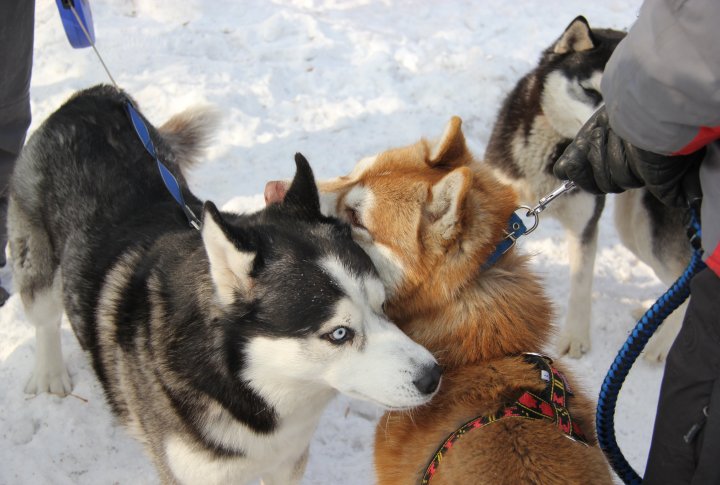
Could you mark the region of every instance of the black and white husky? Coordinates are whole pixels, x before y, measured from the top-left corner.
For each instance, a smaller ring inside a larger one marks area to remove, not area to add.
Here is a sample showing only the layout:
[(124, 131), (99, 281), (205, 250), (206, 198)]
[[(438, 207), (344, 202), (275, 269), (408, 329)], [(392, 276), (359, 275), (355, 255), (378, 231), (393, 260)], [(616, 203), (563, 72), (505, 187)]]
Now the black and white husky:
[(348, 226), (320, 214), (317, 189), (310, 167), (301, 155), (296, 156), (297, 172), (286, 201), (251, 215), (221, 214), (210, 201), (203, 205), (188, 189), (182, 171), (198, 153), (210, 127), (208, 111), (181, 112), (158, 130), (149, 125), (157, 151), (177, 177), (190, 207), (204, 216), (201, 231), (194, 231), (165, 189), (155, 165), (142, 146), (124, 112), (125, 94), (106, 85), (77, 93), (35, 132), (18, 162), (12, 183), (9, 212), (9, 230), (14, 277), (29, 318), (37, 329), (36, 367), (25, 391), (67, 394), (72, 386), (61, 355), (59, 332), (62, 310), (66, 312), (82, 347), (87, 350), (112, 410), (148, 450), (164, 483), (229, 484), (262, 477), (266, 484), (297, 484), (304, 472), (310, 438), (325, 406), (338, 391), (396, 410), (423, 404), (433, 396), (441, 379), (438, 365), (429, 352), (409, 339), (383, 316), (384, 289), (370, 260), (352, 240)]
[[(584, 123), (602, 102), (600, 83), (605, 66), (612, 52), (624, 35), (621, 31), (591, 28), (581, 15), (571, 22), (559, 39), (543, 52), (538, 66), (519, 81), (501, 108), (485, 153), (485, 161), (494, 167), (501, 178), (515, 187), (524, 203), (533, 204), (561, 183), (553, 174), (553, 165)], [(548, 208), (547, 213), (557, 218), (566, 230), (570, 263), (570, 292), (565, 326), (559, 337), (558, 350), (578, 358), (591, 347), (589, 334), (592, 280), (597, 245), (598, 223), (605, 204), (605, 198), (577, 190), (557, 200)], [(669, 285), (679, 276), (689, 260), (691, 250), (684, 235), (682, 211), (665, 208), (643, 188), (615, 196), (615, 218), (620, 240), (640, 259), (653, 268), (658, 277)], [(684, 310), (684, 305), (667, 320), (646, 348), (645, 357), (651, 360), (663, 360), (680, 327)]]

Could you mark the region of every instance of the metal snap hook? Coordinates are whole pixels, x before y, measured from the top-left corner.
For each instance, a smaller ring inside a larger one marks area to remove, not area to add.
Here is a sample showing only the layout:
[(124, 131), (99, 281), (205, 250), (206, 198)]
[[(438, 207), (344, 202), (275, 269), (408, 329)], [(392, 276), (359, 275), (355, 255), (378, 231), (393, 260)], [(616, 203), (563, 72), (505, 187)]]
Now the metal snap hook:
[(532, 215), (534, 219), (532, 225), (528, 227), (526, 231), (525, 230), (525, 235), (529, 234), (535, 230), (539, 226), (540, 217), (539, 212), (534, 211), (534, 209), (528, 206), (522, 205), (516, 209), (516, 213), (522, 209), (525, 209), (524, 217), (528, 218)]

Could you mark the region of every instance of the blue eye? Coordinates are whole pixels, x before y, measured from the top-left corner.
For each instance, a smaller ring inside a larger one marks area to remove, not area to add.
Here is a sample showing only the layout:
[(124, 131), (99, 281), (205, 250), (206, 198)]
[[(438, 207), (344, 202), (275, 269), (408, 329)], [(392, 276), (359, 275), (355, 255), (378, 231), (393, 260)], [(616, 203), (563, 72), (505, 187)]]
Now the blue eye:
[(334, 344), (341, 344), (351, 340), (354, 336), (354, 332), (351, 328), (341, 326), (336, 328), (331, 332), (330, 332), (322, 336)]

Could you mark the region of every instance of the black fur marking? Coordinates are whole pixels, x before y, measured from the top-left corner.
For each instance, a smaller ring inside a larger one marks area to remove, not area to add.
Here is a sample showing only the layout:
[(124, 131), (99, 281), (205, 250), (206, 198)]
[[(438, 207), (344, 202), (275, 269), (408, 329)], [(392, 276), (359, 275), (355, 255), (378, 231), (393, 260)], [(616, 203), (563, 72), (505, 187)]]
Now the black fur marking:
[(599, 195), (595, 197), (595, 205), (593, 213), (582, 232), (581, 237), (581, 244), (586, 245), (596, 236), (598, 228), (598, 223), (603, 211), (606, 197), (603, 195)]
[[(178, 392), (171, 389), (163, 383), (162, 388), (166, 396), (177, 413), (184, 418), (184, 429), (192, 434), (195, 442), (214, 454), (219, 457), (225, 458), (238, 457), (243, 457), (247, 455), (243, 450), (237, 450), (228, 448), (206, 438), (200, 430), (202, 423), (197, 421), (197, 417), (202, 415), (203, 409), (197, 403), (202, 402), (200, 396), (194, 396), (187, 392)], [(156, 372), (156, 377), (161, 378)]]
[(146, 261), (136, 267), (127, 284), (121, 293), (121, 299), (118, 303), (115, 315), (117, 328), (116, 337), (118, 345), (126, 352), (133, 352), (135, 344), (135, 340), (139, 327), (150, 319), (150, 306), (147, 300), (147, 277), (154, 261)]
[(512, 152), (513, 140), (519, 127), (524, 126), (526, 138), (534, 120), (540, 113), (540, 97), (542, 86), (539, 73), (531, 72), (521, 79), (504, 101), (492, 131), (484, 157), (485, 161), (491, 165), (502, 170), (506, 175), (516, 179), (521, 179), (524, 175), (522, 168), (518, 165)]
[(684, 237), (677, 237), (678, 234), (684, 234), (684, 220), (686, 211), (683, 209), (666, 206), (651, 193), (645, 189), (637, 189), (640, 190), (645, 190), (641, 201), (650, 220), (649, 223), (652, 233), (652, 251), (656, 258), (663, 260), (670, 253), (683, 251), (689, 255), (691, 248), (689, 240)]

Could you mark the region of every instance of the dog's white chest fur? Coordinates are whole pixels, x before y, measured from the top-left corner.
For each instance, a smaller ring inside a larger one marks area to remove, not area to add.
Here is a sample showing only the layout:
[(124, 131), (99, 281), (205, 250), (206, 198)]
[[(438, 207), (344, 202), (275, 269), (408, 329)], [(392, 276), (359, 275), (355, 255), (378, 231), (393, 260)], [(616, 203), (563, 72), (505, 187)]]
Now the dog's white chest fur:
[[(219, 407), (209, 410), (203, 431), (208, 439), (229, 448), (244, 451), (244, 456), (221, 457), (172, 434), (166, 439), (165, 446), (166, 457), (176, 479), (185, 484), (241, 484), (263, 477), (263, 484), (282, 483), (293, 483), (300, 480), (310, 440), (324, 408), (335, 393), (324, 392), (314, 396), (305, 395), (301, 400), (304, 404), (302, 409), (296, 409), (291, 419), (280, 419), (277, 430), (268, 434), (259, 434), (235, 419), (226, 411)], [(288, 394), (293, 391), (287, 388)], [(286, 476), (279, 477), (278, 473)]]

